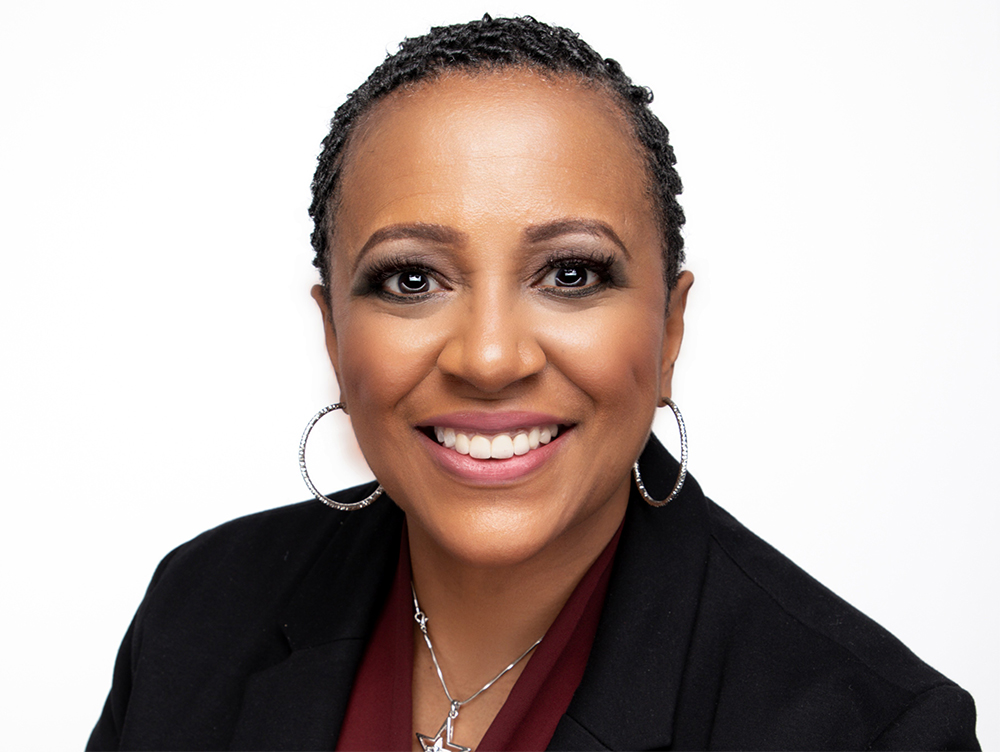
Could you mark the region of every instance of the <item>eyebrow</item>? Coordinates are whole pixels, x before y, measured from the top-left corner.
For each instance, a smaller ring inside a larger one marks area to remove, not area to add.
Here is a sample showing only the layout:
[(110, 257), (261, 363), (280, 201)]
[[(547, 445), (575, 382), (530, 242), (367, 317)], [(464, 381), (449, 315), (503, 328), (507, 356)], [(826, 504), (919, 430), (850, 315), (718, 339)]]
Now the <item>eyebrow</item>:
[(525, 236), (528, 241), (535, 243), (551, 240), (563, 235), (581, 233), (608, 239), (618, 246), (627, 257), (631, 257), (629, 250), (610, 226), (602, 221), (589, 219), (564, 219), (533, 226), (528, 228), (525, 232)]
[[(360, 250), (354, 262), (354, 268), (357, 269), (363, 257), (373, 248), (384, 242), (400, 239), (414, 239), (427, 240), (446, 245), (456, 245), (467, 239), (466, 234), (447, 226), (429, 223), (406, 223), (385, 226), (372, 233)], [(610, 226), (602, 221), (589, 219), (573, 218), (552, 221), (527, 228), (524, 233), (526, 239), (532, 243), (540, 243), (565, 235), (579, 233), (606, 238), (618, 246), (627, 257), (631, 257), (629, 250)]]
[(380, 228), (371, 235), (359, 251), (354, 263), (355, 270), (362, 258), (373, 248), (380, 244), (391, 240), (404, 239), (413, 239), (428, 240), (437, 243), (455, 245), (466, 239), (466, 235), (448, 226), (428, 223), (406, 223), (390, 225)]

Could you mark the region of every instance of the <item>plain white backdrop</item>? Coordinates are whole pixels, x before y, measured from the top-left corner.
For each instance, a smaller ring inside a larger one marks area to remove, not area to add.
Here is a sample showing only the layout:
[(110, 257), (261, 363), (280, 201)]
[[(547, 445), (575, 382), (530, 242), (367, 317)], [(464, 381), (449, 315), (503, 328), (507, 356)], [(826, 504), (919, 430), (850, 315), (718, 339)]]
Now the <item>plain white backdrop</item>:
[[(294, 459), (304, 421), (337, 396), (309, 289), (315, 279), (308, 237), (309, 183), (321, 140), (335, 107), (404, 36), (482, 15), (530, 14), (574, 29), (656, 94), (654, 108), (671, 130), (686, 188), (688, 266), (696, 276), (674, 394), (690, 426), (691, 470), (711, 497), (831, 588), (887, 627), (928, 662), (972, 692), (979, 706), (981, 742), (999, 745), (997, 556), (1000, 434), (1000, 3), (983, 0), (787, 2), (453, 2), (383, 3), (6, 2), (0, 9), (0, 268), (2, 583), (6, 739), (10, 749), (82, 748), (105, 698), (117, 647), (157, 561), (175, 545), (229, 518), (307, 498)], [(322, 486), (333, 489), (369, 478), (344, 418), (329, 417), (309, 462)], [(656, 432), (676, 447), (675, 429), (668, 413)]]

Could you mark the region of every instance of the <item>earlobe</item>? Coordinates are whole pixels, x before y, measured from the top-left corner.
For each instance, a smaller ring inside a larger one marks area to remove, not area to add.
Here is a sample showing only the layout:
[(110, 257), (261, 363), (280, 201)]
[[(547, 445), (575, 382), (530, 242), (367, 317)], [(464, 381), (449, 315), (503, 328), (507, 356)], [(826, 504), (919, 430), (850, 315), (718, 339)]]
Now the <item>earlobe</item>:
[(675, 286), (671, 291), (669, 306), (665, 320), (661, 366), (660, 398), (671, 398), (671, 388), (674, 365), (679, 355), (684, 332), (684, 315), (689, 292), (694, 282), (694, 275), (689, 271), (684, 271), (680, 275)]

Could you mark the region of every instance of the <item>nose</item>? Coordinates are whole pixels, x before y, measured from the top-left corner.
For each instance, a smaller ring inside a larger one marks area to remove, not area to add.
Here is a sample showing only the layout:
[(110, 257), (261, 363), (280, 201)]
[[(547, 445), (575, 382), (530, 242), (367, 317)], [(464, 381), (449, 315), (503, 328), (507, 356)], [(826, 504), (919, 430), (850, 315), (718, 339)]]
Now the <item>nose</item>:
[(441, 372), (468, 384), (485, 394), (495, 395), (541, 371), (546, 363), (546, 355), (538, 340), (529, 304), (516, 296), (498, 289), (480, 290), (467, 293), (466, 303), (456, 314), (453, 326), (438, 356), (437, 365)]

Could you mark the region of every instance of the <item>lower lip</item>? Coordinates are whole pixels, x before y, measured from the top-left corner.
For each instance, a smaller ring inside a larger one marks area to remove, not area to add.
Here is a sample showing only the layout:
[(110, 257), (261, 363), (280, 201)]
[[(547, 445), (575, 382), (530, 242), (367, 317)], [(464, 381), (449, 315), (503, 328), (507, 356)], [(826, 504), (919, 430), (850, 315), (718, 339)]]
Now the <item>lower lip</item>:
[(549, 460), (562, 444), (562, 439), (572, 429), (567, 429), (550, 442), (524, 454), (506, 459), (477, 459), (470, 456), (461, 454), (434, 441), (421, 431), (416, 431), (436, 461), (448, 472), (468, 482), (486, 485), (508, 483), (519, 479), (531, 473)]

